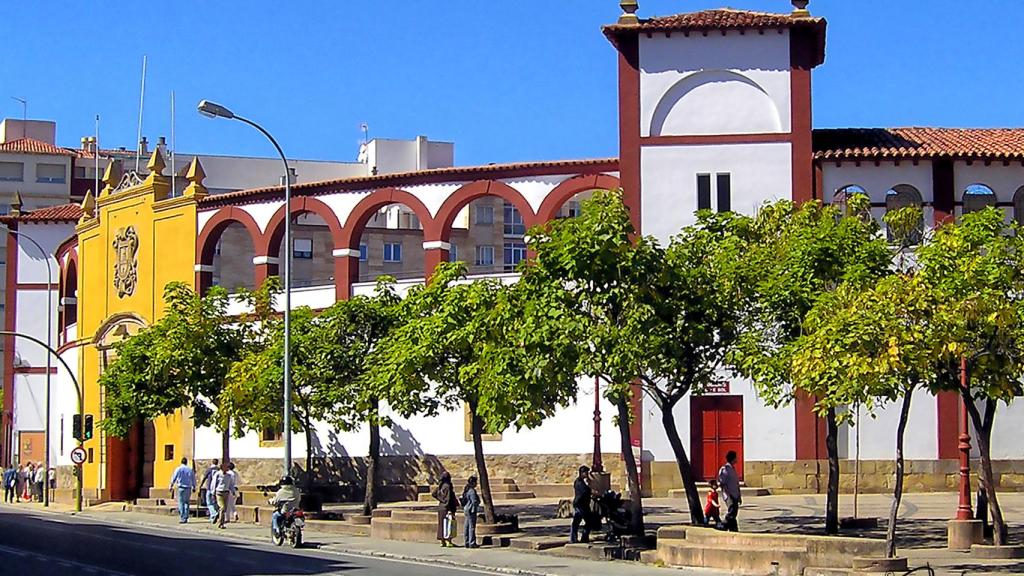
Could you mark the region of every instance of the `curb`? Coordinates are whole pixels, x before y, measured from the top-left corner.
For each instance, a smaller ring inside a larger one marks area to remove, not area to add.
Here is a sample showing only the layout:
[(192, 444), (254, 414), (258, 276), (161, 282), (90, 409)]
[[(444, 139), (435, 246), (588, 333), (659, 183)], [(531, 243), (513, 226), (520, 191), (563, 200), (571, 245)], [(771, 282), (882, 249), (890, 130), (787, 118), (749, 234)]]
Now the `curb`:
[[(458, 568), (463, 568), (499, 574), (506, 574), (514, 576), (560, 576), (554, 573), (540, 572), (524, 569), (498, 567), (482, 564), (459, 562), (443, 558), (432, 557), (428, 558), (413, 555), (371, 550), (355, 550), (334, 544), (316, 548), (319, 551), (339, 555), (344, 555), (429, 564), (438, 564)], [(103, 518), (101, 513), (90, 513), (83, 511), (83, 513), (71, 513), (77, 516), (85, 516), (100, 519), (114, 524), (133, 525), (169, 530), (169, 525), (141, 520), (127, 520)], [(211, 532), (214, 536), (250, 542), (261, 542), (266, 543), (264, 539), (234, 532), (224, 531)], [(197, 529), (183, 528), (189, 532), (195, 534), (202, 534), (208, 531)], [(68, 514), (65, 512), (49, 512), (55, 514)], [(324, 534), (319, 532), (309, 532), (313, 534)]]

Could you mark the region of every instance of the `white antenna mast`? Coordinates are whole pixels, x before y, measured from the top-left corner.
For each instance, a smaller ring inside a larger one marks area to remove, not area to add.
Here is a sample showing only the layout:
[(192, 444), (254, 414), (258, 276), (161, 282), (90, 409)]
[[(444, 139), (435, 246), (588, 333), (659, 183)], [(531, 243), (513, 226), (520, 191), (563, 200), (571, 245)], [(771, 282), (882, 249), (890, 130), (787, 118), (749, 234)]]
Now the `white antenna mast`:
[(140, 98), (139, 118), (138, 122), (137, 143), (137, 148), (135, 168), (136, 173), (140, 170), (140, 162), (142, 150), (141, 148), (143, 115), (145, 90), (145, 85), (147, 62), (147, 55), (143, 54), (142, 76)]
[(176, 144), (175, 143), (175, 94), (173, 89), (170, 94), (171, 118), (171, 125), (170, 132), (171, 140), (170, 155), (171, 177), (171, 191), (170, 195), (173, 197), (176, 196), (176, 189), (175, 184), (176, 180), (175, 157)]
[(27, 138), (27, 99), (18, 97), (12, 96), (12, 99), (21, 103), (23, 110), (22, 138)]
[(93, 189), (94, 198), (98, 198), (100, 193), (99, 186), (99, 177), (100, 179), (99, 170), (99, 133), (100, 115), (96, 113), (95, 120), (95, 136), (93, 145), (94, 163), (94, 191)]

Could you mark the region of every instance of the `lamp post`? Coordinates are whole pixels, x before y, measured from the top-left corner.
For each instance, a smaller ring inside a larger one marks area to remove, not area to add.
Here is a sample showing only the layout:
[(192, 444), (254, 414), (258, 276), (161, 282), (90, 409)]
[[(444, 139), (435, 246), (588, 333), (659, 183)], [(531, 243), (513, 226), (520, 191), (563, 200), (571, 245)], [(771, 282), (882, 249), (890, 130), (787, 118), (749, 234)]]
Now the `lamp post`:
[[(959, 435), (958, 449), (960, 453), (959, 464), (959, 497), (956, 520), (971, 520), (973, 516), (971, 504), (970, 471), (970, 461), (971, 439), (966, 404), (962, 397), (959, 406)], [(968, 390), (967, 362), (965, 356), (961, 359), (960, 376), (962, 389)]]
[(198, 113), (211, 118), (221, 118), (237, 120), (253, 127), (263, 134), (273, 145), (280, 156), (284, 169), (284, 191), (285, 211), (284, 228), (285, 244), (283, 277), (284, 299), (284, 348), (283, 369), (284, 405), (283, 424), (284, 446), (284, 475), (290, 475), (292, 456), (291, 431), (291, 367), (290, 344), (291, 278), (291, 266), (292, 252), (290, 203), (291, 195), (290, 169), (286, 157), (278, 143), (268, 131), (258, 124), (246, 118), (237, 115), (224, 106), (203, 99), (197, 106)]
[[(46, 375), (44, 445), (44, 489), (42, 494), (44, 506), (49, 507), (49, 481), (51, 442), (50, 434), (51, 424), (50, 420), (51, 406), (51, 355), (47, 352), (46, 359)], [(35, 239), (28, 235), (4, 225), (0, 225), (0, 229), (6, 229), (8, 233), (16, 235), (27, 240), (37, 248), (46, 263), (47, 277), (46, 333), (46, 346), (48, 350), (52, 350), (52, 314), (53, 300), (52, 296), (53, 280), (50, 265), (51, 254), (45, 250)], [(7, 384), (13, 386), (13, 382)]]

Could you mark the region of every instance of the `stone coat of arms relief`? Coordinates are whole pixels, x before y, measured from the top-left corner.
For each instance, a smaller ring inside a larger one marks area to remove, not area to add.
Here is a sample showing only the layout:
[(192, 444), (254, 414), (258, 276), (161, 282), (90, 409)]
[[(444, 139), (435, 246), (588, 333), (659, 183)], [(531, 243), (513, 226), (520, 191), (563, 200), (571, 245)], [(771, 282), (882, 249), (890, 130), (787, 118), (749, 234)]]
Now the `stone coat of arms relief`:
[(133, 294), (137, 284), (137, 254), (139, 246), (138, 235), (134, 226), (118, 229), (112, 244), (115, 252), (114, 275), (114, 287), (120, 299)]

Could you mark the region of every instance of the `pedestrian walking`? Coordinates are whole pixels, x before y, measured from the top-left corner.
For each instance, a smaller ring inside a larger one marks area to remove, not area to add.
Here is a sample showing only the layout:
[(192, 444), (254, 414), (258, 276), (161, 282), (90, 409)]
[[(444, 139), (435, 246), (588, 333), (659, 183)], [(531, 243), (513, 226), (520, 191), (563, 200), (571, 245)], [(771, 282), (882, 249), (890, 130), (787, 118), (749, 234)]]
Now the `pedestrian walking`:
[(219, 470), (214, 474), (212, 483), (215, 494), (217, 506), (217, 512), (216, 519), (218, 528), (224, 529), (227, 521), (227, 503), (229, 498), (234, 491), (234, 487), (232, 484), (233, 478), (229, 473), (228, 463), (224, 461), (221, 465)]
[(738, 532), (737, 518), (739, 507), (742, 502), (738, 473), (735, 469), (735, 463), (737, 459), (737, 453), (731, 449), (726, 456), (726, 462), (719, 470), (717, 481), (721, 488), (727, 509), (723, 525), (725, 531)]
[(44, 463), (40, 462), (36, 466), (34, 478), (35, 492), (39, 502), (43, 501), (43, 497), (45, 473)]
[(56, 472), (55, 468), (49, 468), (47, 474), (47, 484), (50, 490), (56, 490)]
[[(570, 533), (570, 543), (588, 543), (590, 527), (587, 521), (590, 514), (592, 493), (589, 483), (589, 468), (584, 465), (579, 467), (577, 477), (574, 482), (573, 515)], [(582, 536), (580, 536), (581, 526), (582, 524)]]
[(32, 487), (34, 476), (34, 463), (30, 462), (24, 467), (22, 478), (21, 496), (24, 501), (32, 501)]
[(17, 503), (17, 479), (19, 472), (11, 463), (5, 470), (3, 474), (4, 500), (5, 503)]
[(215, 458), (205, 471), (199, 486), (199, 494), (202, 501), (207, 505), (208, 515), (211, 524), (216, 522), (217, 509), (215, 493), (212, 487), (212, 483), (213, 477), (219, 469), (219, 460)]
[(179, 523), (187, 523), (190, 511), (189, 508), (191, 495), (196, 485), (194, 470), (188, 466), (188, 462), (187, 458), (183, 457), (180, 464), (174, 471), (171, 478), (170, 485), (171, 494), (176, 497), (177, 504), (179, 515)]
[(464, 543), (466, 548), (477, 548), (480, 546), (476, 542), (476, 524), (480, 506), (480, 497), (476, 489), (477, 485), (477, 477), (474, 475), (468, 479), (462, 495), (461, 501), (464, 514)]
[(718, 484), (717, 480), (713, 479), (709, 483), (709, 490), (706, 497), (706, 501), (704, 509), (705, 523), (706, 526), (720, 528), (722, 524), (722, 520), (720, 512), (720, 508), (718, 490)]
[(16, 501), (23, 499), (25, 496), (25, 479), (27, 471), (27, 467), (21, 464), (19, 464), (17, 471), (16, 480), (17, 484), (15, 497)]
[(438, 500), (438, 515), (437, 538), (441, 543), (441, 547), (454, 547), (452, 540), (455, 522), (455, 514), (458, 504), (450, 474), (446, 470), (442, 475), (438, 486), (431, 495)]
[(236, 509), (238, 495), (239, 477), (235, 469), (235, 462), (229, 462), (228, 467), (228, 474), (231, 476), (233, 489), (227, 501), (227, 514), (228, 522), (238, 522), (238, 515)]

